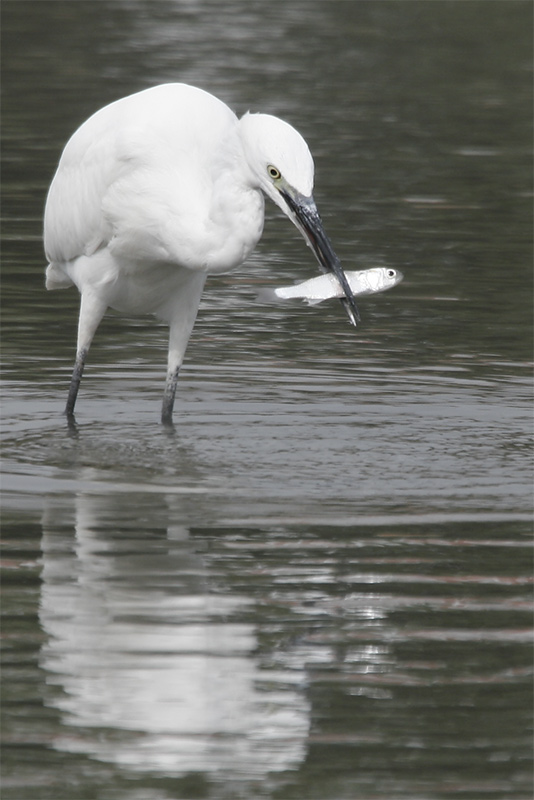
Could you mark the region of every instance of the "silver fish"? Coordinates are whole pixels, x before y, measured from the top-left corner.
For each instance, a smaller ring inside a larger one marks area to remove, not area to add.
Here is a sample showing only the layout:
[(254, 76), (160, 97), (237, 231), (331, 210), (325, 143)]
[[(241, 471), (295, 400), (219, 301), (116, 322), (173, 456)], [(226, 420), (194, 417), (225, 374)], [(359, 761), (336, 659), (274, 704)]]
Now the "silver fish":
[[(292, 299), (301, 299), (309, 305), (314, 305), (331, 298), (340, 298), (346, 296), (337, 278), (332, 274), (325, 274), (291, 286), (280, 287), (274, 289), (266, 288), (261, 290), (256, 298), (260, 301), (269, 302)], [(392, 268), (379, 267), (360, 271), (346, 271), (345, 274), (354, 295), (364, 295), (382, 292), (393, 287), (402, 281), (403, 275), (400, 271)]]

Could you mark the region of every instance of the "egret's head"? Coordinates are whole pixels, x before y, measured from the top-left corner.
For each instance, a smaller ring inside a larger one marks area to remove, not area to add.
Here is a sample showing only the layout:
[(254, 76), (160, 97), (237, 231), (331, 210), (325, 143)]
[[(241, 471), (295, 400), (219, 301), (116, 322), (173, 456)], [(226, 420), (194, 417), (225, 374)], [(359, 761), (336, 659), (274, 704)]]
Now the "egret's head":
[(255, 185), (262, 189), (296, 225), (314, 252), (323, 272), (336, 274), (346, 296), (342, 301), (352, 324), (356, 325), (359, 320), (359, 314), (353, 294), (340, 263), (324, 230), (312, 196), (314, 175), (314, 163), (307, 144), (300, 134), (289, 124), (271, 115), (246, 113), (239, 123), (244, 152)]
[(280, 192), (294, 191), (305, 197), (311, 197), (313, 189), (314, 165), (310, 151), (304, 139), (292, 126), (280, 119), (271, 115), (247, 113), (240, 121), (241, 136), (246, 158), (250, 168), (261, 189), (287, 214), (287, 208)]

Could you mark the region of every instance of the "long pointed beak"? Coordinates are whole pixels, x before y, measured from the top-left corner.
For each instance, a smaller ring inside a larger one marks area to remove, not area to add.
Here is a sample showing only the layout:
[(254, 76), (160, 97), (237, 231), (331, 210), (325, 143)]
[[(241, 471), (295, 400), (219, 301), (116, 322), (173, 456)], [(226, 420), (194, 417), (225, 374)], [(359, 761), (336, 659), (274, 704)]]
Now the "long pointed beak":
[(340, 262), (325, 231), (314, 201), (312, 197), (304, 197), (298, 194), (292, 195), (282, 189), (281, 194), (291, 212), (291, 217), (311, 247), (319, 263), (321, 270), (325, 273), (330, 273), (335, 275), (344, 291), (345, 297), (341, 299), (352, 325), (356, 326), (360, 320), (360, 316), (354, 296)]

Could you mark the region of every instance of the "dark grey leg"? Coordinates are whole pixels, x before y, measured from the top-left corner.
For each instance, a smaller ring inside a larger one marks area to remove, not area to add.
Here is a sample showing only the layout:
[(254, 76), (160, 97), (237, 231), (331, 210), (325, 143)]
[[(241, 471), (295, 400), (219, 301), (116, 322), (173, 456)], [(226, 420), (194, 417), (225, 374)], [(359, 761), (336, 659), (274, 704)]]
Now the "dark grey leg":
[(81, 296), (80, 312), (78, 326), (77, 351), (65, 410), (65, 414), (69, 423), (74, 423), (74, 409), (88, 351), (97, 328), (106, 310), (106, 304), (90, 291)]
[(172, 416), (179, 372), (179, 367), (176, 370), (168, 374), (165, 387), (162, 406), (161, 421), (163, 425), (171, 427), (173, 426), (173, 421)]
[(74, 408), (86, 360), (88, 349), (84, 348), (77, 353), (69, 390), (66, 407), (64, 413), (70, 421), (74, 418)]

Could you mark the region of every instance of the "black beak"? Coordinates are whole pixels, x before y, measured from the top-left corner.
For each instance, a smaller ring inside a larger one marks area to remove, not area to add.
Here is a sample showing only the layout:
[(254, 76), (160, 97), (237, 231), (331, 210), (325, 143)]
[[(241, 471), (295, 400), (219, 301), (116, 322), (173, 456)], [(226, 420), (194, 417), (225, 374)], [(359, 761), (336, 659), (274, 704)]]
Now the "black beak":
[(312, 197), (292, 196), (287, 192), (282, 190), (281, 194), (290, 210), (295, 223), (313, 250), (323, 272), (334, 274), (338, 280), (345, 294), (341, 301), (344, 306), (350, 321), (355, 327), (360, 320), (360, 316), (354, 296), (340, 262), (324, 229), (314, 201)]

